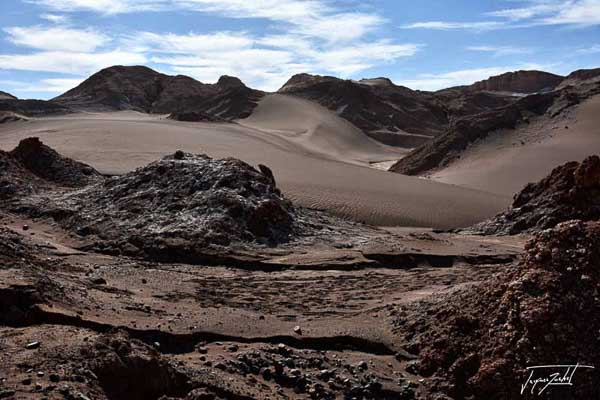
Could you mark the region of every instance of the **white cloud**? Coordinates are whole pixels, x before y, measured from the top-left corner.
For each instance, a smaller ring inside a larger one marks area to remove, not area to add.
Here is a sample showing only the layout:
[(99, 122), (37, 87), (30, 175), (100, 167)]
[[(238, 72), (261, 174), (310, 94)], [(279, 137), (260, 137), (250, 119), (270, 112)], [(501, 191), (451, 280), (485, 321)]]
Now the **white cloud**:
[(504, 23), (495, 21), (479, 22), (458, 22), (436, 21), (428, 21), (426, 22), (418, 22), (400, 26), (404, 29), (422, 29), (445, 30), (454, 30), (458, 29), (475, 30), (482, 30), (480, 31), (498, 29), (504, 27)]
[(600, 0), (523, 0), (520, 2), (528, 4), (524, 7), (503, 9), (485, 13), (484, 16), (498, 18), (502, 20), (466, 22), (435, 21), (415, 22), (402, 27), (406, 29), (434, 29), (441, 30), (460, 29), (483, 30), (518, 28), (545, 25), (560, 25), (591, 26), (600, 25)]
[(359, 13), (342, 13), (329, 16), (323, 16), (306, 20), (296, 21), (296, 27), (292, 29), (292, 32), (304, 35), (311, 36), (333, 43), (356, 40), (375, 30), (386, 21), (378, 15)]
[(519, 21), (558, 11), (562, 8), (569, 5), (570, 1), (565, 1), (529, 0), (530, 5), (526, 7), (505, 9), (486, 13), (486, 15), (508, 19), (512, 21)]
[(110, 38), (103, 34), (90, 30), (83, 30), (60, 27), (49, 27), (36, 26), (32, 27), (11, 27), (3, 29), (8, 35), (7, 39), (14, 44), (47, 51), (90, 52), (110, 42)]
[(75, 87), (81, 83), (84, 79), (54, 78), (44, 79), (34, 82), (12, 81), (1, 81), (0, 84), (8, 86), (21, 93), (45, 92), (50, 93), (63, 93)]
[(511, 55), (528, 54), (532, 52), (532, 50), (527, 48), (523, 48), (511, 46), (494, 46), (484, 45), (482, 46), (468, 46), (466, 49), (470, 51), (489, 53), (491, 53), (496, 57)]
[(52, 14), (47, 13), (45, 14), (40, 15), (40, 18), (56, 24), (63, 24), (69, 21), (69, 19), (66, 15)]
[(595, 54), (600, 53), (600, 44), (596, 44), (589, 47), (583, 48), (581, 48), (575, 51), (579, 54), (585, 55), (590, 54)]
[(80, 53), (53, 51), (51, 52), (42, 52), (24, 55), (20, 54), (0, 54), (0, 69), (52, 72), (77, 75), (81, 76), (96, 72), (101, 69), (114, 65), (131, 65), (146, 64), (147, 58), (142, 54), (132, 53), (116, 50), (115, 51), (94, 53)]
[(523, 69), (531, 69), (542, 70), (546, 67), (538, 64), (523, 64), (515, 66), (495, 67), (468, 69), (460, 70), (437, 74), (421, 74), (415, 79), (399, 81), (399, 84), (413, 89), (433, 91), (456, 86), (467, 85), (486, 79), (492, 76), (499, 75), (503, 73)]
[[(94, 71), (98, 65), (113, 60), (114, 53), (121, 53), (125, 58), (114, 57), (114, 64), (138, 64), (149, 61), (167, 73), (185, 73), (206, 82), (216, 81), (221, 74), (236, 75), (251, 86), (267, 90), (277, 89), (293, 74), (301, 72), (342, 75), (346, 77), (383, 63), (389, 63), (415, 54), (420, 46), (373, 35), (388, 21), (376, 13), (354, 11), (354, 7), (344, 7), (343, 3), (326, 0), (25, 0), (61, 12), (89, 11), (104, 14), (114, 14), (143, 11), (184, 10), (216, 15), (231, 18), (260, 18), (273, 22), (264, 35), (246, 31), (231, 31), (178, 34), (166, 32), (132, 32), (110, 38), (91, 30), (79, 31), (90, 35), (70, 35), (77, 40), (49, 41), (43, 35), (31, 35), (36, 28), (11, 28), (15, 44), (44, 50), (35, 54), (0, 54), (0, 68), (70, 73), (80, 75)], [(55, 34), (72, 28), (54, 27)], [(48, 66), (43, 66), (43, 58), (49, 58)]]
[(200, 52), (213, 51), (229, 51), (237, 49), (249, 48), (253, 45), (254, 41), (246, 32), (216, 32), (208, 34), (196, 34), (192, 33), (184, 35), (179, 35), (171, 33), (160, 34), (149, 32), (135, 32), (137, 33), (127, 36), (123, 41), (124, 46), (134, 51), (140, 52), (149, 51), (168, 53), (192, 54)]
[(114, 14), (138, 11), (157, 11), (163, 8), (168, 2), (165, 0), (25, 0), (31, 3), (41, 5), (53, 10), (64, 12), (89, 11), (105, 14)]
[(541, 21), (546, 24), (571, 24), (585, 26), (596, 25), (600, 25), (600, 0), (584, 0), (575, 2), (574, 1), (568, 2), (556, 14), (545, 18)]
[(412, 56), (419, 50), (419, 46), (415, 44), (395, 44), (386, 40), (369, 43), (362, 43), (344, 47), (331, 49), (315, 54), (314, 58), (317, 64), (321, 69), (334, 72), (341, 75), (347, 77), (378, 64), (393, 61), (399, 58)]

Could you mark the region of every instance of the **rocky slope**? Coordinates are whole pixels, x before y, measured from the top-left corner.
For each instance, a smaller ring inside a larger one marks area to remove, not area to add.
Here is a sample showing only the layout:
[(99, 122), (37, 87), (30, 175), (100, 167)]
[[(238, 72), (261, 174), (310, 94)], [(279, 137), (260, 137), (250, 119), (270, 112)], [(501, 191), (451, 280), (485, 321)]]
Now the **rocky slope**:
[(246, 87), (239, 79), (225, 76), (221, 77), (216, 84), (204, 84), (186, 76), (169, 76), (142, 66), (114, 66), (103, 70), (93, 75), (75, 88), (53, 99), (52, 103), (78, 110), (83, 109), (112, 110), (133, 110), (142, 112), (163, 114), (176, 113), (202, 112), (217, 118), (228, 119), (244, 118), (250, 114), (263, 93)]
[(542, 91), (551, 91), (563, 81), (565, 77), (541, 71), (530, 70), (526, 71), (522, 70), (521, 71), (509, 72), (480, 81), (466, 87), (470, 91), (491, 91), (529, 94)]
[(0, 91), (0, 100), (15, 100), (18, 98), (6, 92)]
[(26, 116), (27, 117), (33, 117), (51, 115), (65, 114), (73, 111), (69, 107), (42, 100), (36, 100), (0, 99), (0, 112)]
[(561, 222), (573, 219), (579, 219), (585, 221), (600, 219), (600, 158), (596, 156), (591, 156), (580, 162), (570, 162), (555, 168), (550, 175), (536, 183), (530, 183), (519, 193), (515, 197), (511, 208), (492, 219), (475, 226), (475, 230), (488, 234), (516, 234), (524, 232), (534, 232), (554, 227)]
[[(553, 119), (566, 110), (595, 95), (600, 94), (600, 80), (595, 78), (593, 73), (578, 72), (573, 76), (565, 80), (565, 85), (560, 84), (556, 89), (545, 93), (534, 94), (518, 98), (510, 104), (494, 108), (489, 111), (479, 112), (469, 115), (461, 115), (451, 122), (445, 133), (415, 149), (405, 157), (391, 167), (389, 171), (410, 175), (416, 175), (444, 167), (459, 157), (474, 142), (497, 130), (508, 129), (527, 125), (531, 119), (538, 118)], [(444, 95), (452, 91), (443, 91)], [(588, 79), (578, 79), (577, 76)]]
[(438, 93), (415, 91), (405, 87), (395, 85), (387, 78), (365, 79), (359, 81), (343, 80), (333, 77), (304, 74), (294, 75), (278, 92), (293, 95), (314, 101), (336, 112), (375, 139), (387, 144), (406, 147), (414, 147), (427, 142), (445, 132), (451, 121), (457, 117), (476, 113), (507, 105), (516, 99), (500, 94), (480, 92), (472, 93), (458, 88)]
[[(538, 365), (575, 364), (596, 366), (600, 361), (596, 335), (600, 327), (600, 311), (597, 300), (597, 293), (600, 286), (600, 224), (596, 222), (568, 221), (539, 234), (526, 247), (526, 253), (521, 263), (479, 284), (402, 308), (397, 309), (394, 324), (398, 333), (407, 339), (406, 350), (417, 358), (408, 369), (424, 377), (432, 393), (440, 392), (452, 398), (504, 399), (532, 395), (552, 399), (576, 399), (593, 398), (599, 396), (599, 376), (592, 370), (581, 368), (574, 372), (573, 386), (566, 389), (554, 386), (548, 388), (526, 381), (531, 373), (526, 367)], [(553, 373), (565, 374), (565, 369), (535, 371), (534, 379), (547, 377)]]
[(91, 167), (68, 158), (64, 158), (52, 149), (42, 144), (37, 137), (23, 140), (12, 152), (0, 151), (0, 199), (5, 200), (37, 192), (41, 189), (47, 189), (54, 185), (65, 187), (81, 187), (99, 180), (101, 175)]
[(328, 76), (323, 76), (304, 74), (299, 74), (292, 77), (278, 92), (284, 94), (294, 95), (314, 101), (336, 112), (342, 117), (348, 120), (366, 133), (384, 131), (401, 133), (403, 131), (410, 133), (432, 136), (441, 132), (441, 127), (447, 123), (447, 116), (442, 106), (436, 103), (435, 99), (428, 94), (413, 91), (407, 88), (393, 85), (389, 80), (350, 81)]

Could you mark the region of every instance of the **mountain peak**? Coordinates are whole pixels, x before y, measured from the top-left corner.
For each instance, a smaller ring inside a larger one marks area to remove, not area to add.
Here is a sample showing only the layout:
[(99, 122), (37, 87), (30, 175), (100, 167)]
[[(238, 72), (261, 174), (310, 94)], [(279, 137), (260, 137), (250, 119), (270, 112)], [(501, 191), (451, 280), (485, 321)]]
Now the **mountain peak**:
[(542, 71), (532, 70), (522, 70), (518, 71), (505, 73), (480, 81), (468, 86), (468, 89), (474, 91), (490, 91), (503, 92), (526, 93), (533, 93), (553, 89), (563, 81), (565, 77)]
[(217, 83), (218, 86), (225, 88), (246, 87), (246, 86), (239, 78), (226, 75), (222, 75), (219, 79)]
[(0, 91), (0, 100), (17, 100), (17, 97), (14, 96), (6, 92)]

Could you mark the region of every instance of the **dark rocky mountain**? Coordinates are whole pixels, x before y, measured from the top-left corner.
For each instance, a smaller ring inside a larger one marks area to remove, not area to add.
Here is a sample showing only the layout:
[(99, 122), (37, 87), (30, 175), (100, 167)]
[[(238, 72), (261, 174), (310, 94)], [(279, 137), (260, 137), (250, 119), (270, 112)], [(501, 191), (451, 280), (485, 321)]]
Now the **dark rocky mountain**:
[(0, 99), (0, 111), (17, 114), (29, 117), (41, 116), (46, 115), (61, 114), (71, 112), (70, 108), (52, 102), (41, 100), (31, 100), (9, 99)]
[(336, 112), (375, 139), (388, 144), (407, 147), (414, 147), (430, 141), (434, 137), (443, 134), (453, 119), (458, 116), (472, 114), (508, 104), (514, 101), (513, 97), (490, 93), (472, 93), (461, 90), (454, 90), (438, 93), (415, 91), (405, 87), (395, 85), (387, 78), (364, 79), (359, 81), (344, 80), (334, 77), (303, 74), (293, 76), (278, 92), (293, 95), (314, 101)]
[[(458, 106), (458, 110), (454, 112), (455, 118), (449, 125), (446, 131), (432, 140), (418, 147), (391, 167), (389, 171), (410, 175), (421, 174), (434, 169), (443, 167), (459, 157), (466, 148), (476, 140), (486, 137), (490, 132), (501, 129), (512, 129), (522, 124), (527, 124), (531, 118), (539, 116), (554, 118), (566, 109), (600, 93), (600, 70), (584, 70), (575, 72), (567, 77), (553, 90), (520, 97), (515, 97), (513, 102), (495, 107), (491, 105), (489, 110), (464, 114), (465, 106)], [(437, 93), (442, 96), (450, 95), (448, 103), (452, 105), (452, 99), (461, 99), (467, 96), (479, 96), (484, 92), (471, 92), (463, 96), (451, 93), (464, 91), (464, 88), (454, 88)]]
[(416, 175), (436, 168), (443, 167), (459, 156), (473, 142), (486, 136), (491, 132), (500, 129), (508, 129), (515, 128), (519, 122), (533, 115), (540, 115), (547, 111), (556, 97), (552, 94), (541, 94), (524, 97), (514, 103), (483, 112), (459, 117), (451, 123), (445, 133), (415, 149), (405, 157), (391, 167), (390, 171), (408, 175)]
[(179, 113), (200, 112), (223, 119), (243, 118), (249, 115), (256, 105), (257, 101), (263, 96), (263, 92), (248, 88), (239, 79), (225, 76), (215, 84), (205, 84), (186, 76), (169, 76), (142, 66), (115, 66), (99, 71), (75, 88), (55, 98), (50, 102), (76, 110), (85, 109), (110, 110), (132, 110), (150, 113)]
[(551, 90), (558, 86), (565, 78), (565, 77), (541, 71), (529, 70), (520, 70), (522, 71), (509, 72), (480, 81), (465, 88), (470, 91), (491, 91), (504, 92), (523, 93), (528, 94), (543, 91)]
[(0, 100), (15, 100), (18, 98), (6, 92), (0, 91)]
[(491, 220), (483, 222), (475, 226), (475, 230), (487, 234), (516, 234), (524, 232), (535, 232), (554, 227), (561, 222), (576, 219), (587, 221), (600, 219), (600, 156), (590, 156), (580, 163), (573, 161), (557, 167), (547, 177), (536, 183), (531, 183), (515, 196), (512, 207)]

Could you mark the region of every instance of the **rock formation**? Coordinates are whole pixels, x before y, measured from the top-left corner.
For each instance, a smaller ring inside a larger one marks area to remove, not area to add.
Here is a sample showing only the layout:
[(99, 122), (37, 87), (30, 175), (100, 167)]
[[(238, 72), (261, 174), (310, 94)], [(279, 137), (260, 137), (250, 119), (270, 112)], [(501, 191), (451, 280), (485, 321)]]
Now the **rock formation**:
[(533, 232), (554, 227), (561, 222), (573, 219), (579, 219), (585, 221), (600, 219), (600, 158), (596, 156), (591, 156), (580, 162), (570, 162), (555, 168), (550, 175), (536, 183), (530, 183), (519, 193), (515, 197), (511, 208), (492, 219), (476, 225), (475, 230), (488, 234), (516, 234), (524, 232)]
[(548, 91), (553, 89), (561, 83), (565, 78), (561, 76), (541, 71), (522, 71), (509, 72), (496, 76), (491, 77), (485, 80), (477, 82), (467, 87), (467, 90), (474, 91), (493, 91), (519, 93), (528, 94), (543, 91)]
[(79, 187), (89, 184), (100, 179), (100, 174), (91, 167), (68, 158), (63, 157), (49, 147), (42, 144), (38, 138), (29, 138), (20, 142), (18, 146), (11, 152), (0, 151), (0, 199), (7, 199), (36, 192), (40, 189), (46, 189), (52, 186)]
[(263, 96), (262, 92), (248, 88), (237, 78), (223, 77), (215, 84), (205, 84), (186, 76), (169, 76), (142, 66), (114, 66), (103, 70), (93, 75), (75, 88), (53, 99), (52, 103), (78, 110), (87, 109), (103, 111), (112, 110), (133, 110), (142, 112), (163, 114), (178, 113), (202, 113), (223, 119), (234, 119), (247, 117), (254, 108), (258, 100)]
[[(523, 384), (527, 392), (539, 396), (542, 386), (527, 385), (527, 379), (531, 372), (525, 367), (538, 365), (575, 364), (597, 366), (600, 362), (600, 352), (597, 343), (597, 333), (600, 328), (600, 308), (597, 300), (600, 283), (600, 224), (596, 222), (568, 221), (540, 233), (526, 245), (526, 254), (520, 264), (481, 283), (410, 306), (397, 312), (395, 324), (397, 331), (407, 338), (406, 351), (419, 356), (410, 368), (417, 374), (428, 378), (428, 390), (432, 393), (441, 392), (452, 398), (476, 398), (495, 399), (518, 398)], [(589, 370), (581, 369), (575, 372), (575, 384), (566, 391), (557, 386), (541, 393), (553, 399), (573, 399), (594, 398), (599, 395), (600, 380), (597, 374)], [(542, 377), (554, 372), (564, 374), (564, 370), (541, 371)]]

